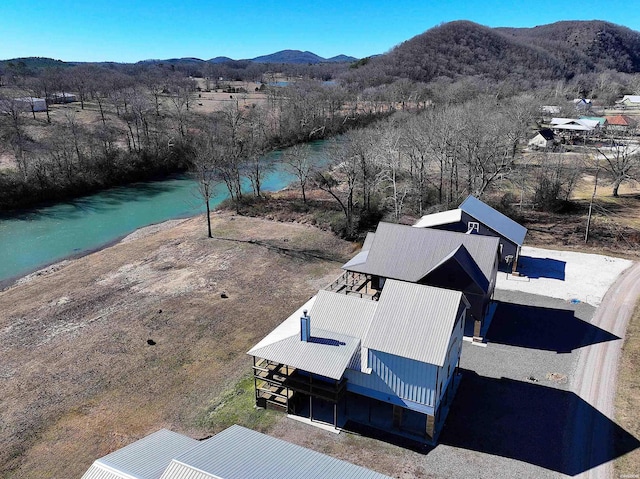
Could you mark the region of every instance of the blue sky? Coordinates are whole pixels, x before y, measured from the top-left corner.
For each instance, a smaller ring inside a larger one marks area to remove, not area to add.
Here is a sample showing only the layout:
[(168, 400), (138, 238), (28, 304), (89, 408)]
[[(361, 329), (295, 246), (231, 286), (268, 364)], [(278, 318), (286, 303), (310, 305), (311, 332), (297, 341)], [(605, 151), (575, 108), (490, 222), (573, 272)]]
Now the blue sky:
[(236, 59), (253, 57), (285, 49), (309, 50), (324, 57), (345, 54), (360, 57), (386, 52), (394, 46), (443, 22), (465, 19), (489, 26), (529, 27), (564, 20), (606, 20), (640, 31), (640, 12), (634, 4), (638, 0), (565, 0), (561, 1), (497, 0), (438, 1), (420, 0), (387, 0), (277, 1), (243, 2), (199, 0), (0, 0), (0, 59), (31, 56), (49, 57), (66, 61), (108, 61), (131, 62), (152, 58), (163, 59), (188, 56), (207, 59), (219, 56), (227, 56)]

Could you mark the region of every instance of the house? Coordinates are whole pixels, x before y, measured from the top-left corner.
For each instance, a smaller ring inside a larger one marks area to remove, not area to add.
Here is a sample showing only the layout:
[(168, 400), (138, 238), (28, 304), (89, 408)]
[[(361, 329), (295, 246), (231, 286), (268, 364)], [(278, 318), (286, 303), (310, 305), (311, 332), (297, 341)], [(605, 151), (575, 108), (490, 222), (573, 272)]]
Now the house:
[(433, 228), (491, 236), (499, 238), (499, 255), (501, 265), (509, 266), (512, 272), (516, 272), (520, 252), (526, 235), (527, 229), (505, 215), (496, 210), (480, 200), (470, 195), (457, 209), (424, 216), (413, 226), (420, 228)]
[(573, 100), (574, 106), (576, 110), (577, 111), (581, 112), (585, 112), (590, 111), (592, 106), (592, 102), (591, 99), (579, 98)]
[(607, 130), (614, 131), (627, 132), (636, 128), (637, 122), (632, 118), (628, 116), (624, 115), (617, 115), (613, 116), (607, 116)]
[(558, 130), (589, 133), (599, 128), (600, 122), (596, 120), (565, 118), (552, 118), (550, 125), (553, 130)]
[(253, 357), (256, 398), (257, 406), (280, 408), (291, 414), (307, 417), (311, 421), (323, 421), (337, 427), (342, 418), (390, 431), (410, 435), (430, 443), (436, 443), (455, 391), (457, 366), (460, 356), (466, 312), (470, 305), (461, 292), (389, 279), (377, 300), (325, 290), (320, 291), (248, 352)]
[(545, 149), (553, 147), (555, 138), (554, 134), (552, 130), (547, 128), (539, 130), (535, 137), (528, 141), (528, 145), (529, 147)]
[[(409, 226), (380, 222), (375, 233), (370, 233), (361, 251), (342, 267), (346, 272), (343, 276), (350, 294), (358, 294), (363, 288), (370, 289), (375, 296), (385, 289), (387, 279), (393, 279), (454, 290), (463, 292), (470, 304), (469, 321), (474, 321), (473, 334), (474, 338), (479, 339), (481, 330), (495, 286), (499, 260), (498, 255), (499, 239), (495, 237), (460, 233), (427, 228), (416, 228)], [(349, 285), (349, 277), (355, 279)]]
[(598, 123), (598, 128), (602, 129), (606, 127), (607, 125), (607, 118), (605, 117), (585, 116), (580, 116), (581, 121), (582, 120), (588, 120), (597, 121)]
[(234, 425), (206, 440), (200, 441), (163, 429), (141, 439), (95, 461), (81, 479), (244, 479), (248, 478), (263, 479), (282, 478), (332, 479), (338, 477), (348, 479), (391, 479), (384, 475), (323, 454), (240, 426)]
[(615, 103), (620, 104), (626, 107), (640, 107), (640, 95), (624, 95), (624, 97), (620, 100)]

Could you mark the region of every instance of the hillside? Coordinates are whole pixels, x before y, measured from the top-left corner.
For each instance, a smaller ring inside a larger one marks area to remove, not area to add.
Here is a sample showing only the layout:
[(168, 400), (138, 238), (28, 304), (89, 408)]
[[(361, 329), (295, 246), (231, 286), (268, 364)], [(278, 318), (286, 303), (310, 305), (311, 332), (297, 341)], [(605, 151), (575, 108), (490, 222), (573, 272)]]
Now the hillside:
[(640, 72), (640, 33), (624, 27), (600, 21), (561, 22), (533, 28), (490, 28), (467, 21), (455, 21), (435, 27), (398, 45), (388, 53), (375, 58), (361, 68), (360, 77), (376, 76), (384, 82), (396, 78), (409, 78), (413, 80), (427, 82), (439, 77), (478, 76), (500, 81), (508, 79), (550, 80), (557, 79), (569, 79), (578, 74), (611, 69), (628, 73)]

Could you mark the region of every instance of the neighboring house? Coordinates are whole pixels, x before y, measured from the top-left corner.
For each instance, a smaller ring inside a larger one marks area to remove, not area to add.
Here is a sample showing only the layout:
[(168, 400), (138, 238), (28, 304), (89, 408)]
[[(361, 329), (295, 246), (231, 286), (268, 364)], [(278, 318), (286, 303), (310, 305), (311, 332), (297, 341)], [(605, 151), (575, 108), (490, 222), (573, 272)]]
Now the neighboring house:
[(200, 441), (163, 429), (141, 439), (95, 461), (81, 479), (245, 479), (249, 478), (264, 479), (291, 479), (295, 478), (322, 479), (344, 478), (349, 479), (391, 479), (384, 475), (323, 454), (240, 426), (234, 425), (206, 440)]
[(45, 98), (27, 97), (22, 97), (20, 98), (15, 98), (14, 100), (17, 106), (24, 111), (37, 112), (47, 111), (47, 106)]
[(582, 112), (586, 112), (590, 111), (592, 106), (592, 102), (591, 99), (579, 98), (573, 100), (574, 106), (576, 110), (577, 111)]
[[(494, 237), (475, 235), (425, 228), (421, 228), (381, 222), (374, 233), (370, 233), (361, 251), (342, 267), (348, 274), (357, 274), (364, 278), (364, 282), (379, 294), (386, 286), (386, 280), (393, 279), (454, 290), (463, 292), (470, 304), (470, 317), (475, 321), (473, 336), (479, 339), (481, 329), (495, 286), (499, 260), (498, 255), (499, 239)], [(350, 288), (357, 295), (359, 286)]]
[(597, 120), (578, 119), (568, 118), (552, 118), (550, 125), (553, 130), (566, 131), (589, 133), (594, 131), (599, 128), (600, 124)]
[(640, 107), (640, 95), (624, 95), (624, 97), (620, 100), (615, 103), (619, 104), (629, 107)]
[(535, 137), (528, 141), (528, 146), (530, 147), (543, 149), (552, 148), (554, 144), (555, 137), (553, 131), (550, 129), (545, 128), (538, 131)]
[[(390, 431), (398, 431), (435, 444), (455, 391), (456, 369), (460, 356), (465, 318), (469, 304), (461, 292), (388, 279), (378, 301), (322, 290), (250, 350), (248, 354), (253, 356), (257, 406), (266, 407), (276, 406), (294, 414), (308, 417), (312, 421), (324, 421), (337, 427), (340, 418), (363, 423)], [(332, 406), (332, 412), (326, 409), (327, 404)]]
[(624, 115), (618, 115), (614, 116), (607, 116), (607, 130), (613, 131), (628, 132), (636, 128), (637, 122), (632, 118), (628, 116)]
[(520, 252), (526, 235), (527, 229), (510, 218), (496, 210), (480, 200), (470, 195), (457, 209), (424, 216), (413, 226), (420, 228), (435, 228), (449, 231), (466, 232), (473, 234), (492, 236), (499, 238), (499, 255), (501, 264), (509, 266), (512, 272), (516, 272)]
[(598, 128), (602, 129), (606, 127), (607, 125), (607, 118), (605, 117), (585, 116), (580, 116), (581, 121), (582, 120), (588, 120), (597, 121), (598, 123)]

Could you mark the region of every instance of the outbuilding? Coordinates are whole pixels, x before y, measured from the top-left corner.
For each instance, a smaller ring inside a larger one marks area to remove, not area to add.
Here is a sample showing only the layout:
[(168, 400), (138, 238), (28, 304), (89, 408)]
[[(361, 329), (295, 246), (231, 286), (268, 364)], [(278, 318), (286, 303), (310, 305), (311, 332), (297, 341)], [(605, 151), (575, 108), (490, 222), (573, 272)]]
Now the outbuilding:
[(552, 130), (547, 128), (539, 130), (537, 134), (527, 143), (529, 147), (545, 149), (552, 148), (554, 144), (555, 136)]
[(15, 98), (14, 100), (17, 106), (24, 111), (37, 112), (42, 112), (47, 110), (47, 106), (45, 98), (27, 97), (22, 97), (20, 98)]

